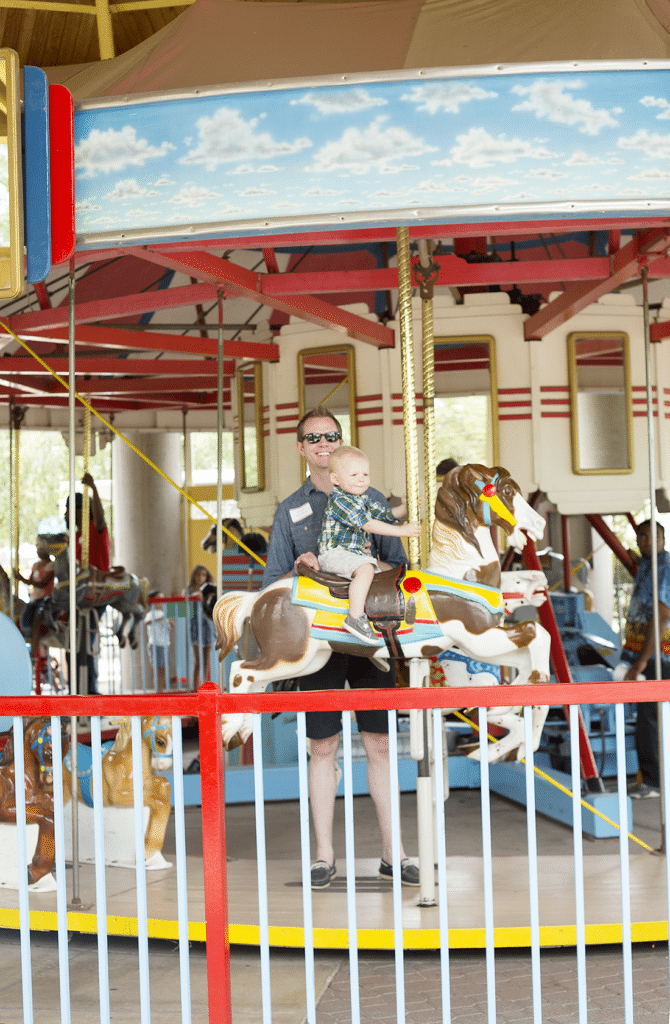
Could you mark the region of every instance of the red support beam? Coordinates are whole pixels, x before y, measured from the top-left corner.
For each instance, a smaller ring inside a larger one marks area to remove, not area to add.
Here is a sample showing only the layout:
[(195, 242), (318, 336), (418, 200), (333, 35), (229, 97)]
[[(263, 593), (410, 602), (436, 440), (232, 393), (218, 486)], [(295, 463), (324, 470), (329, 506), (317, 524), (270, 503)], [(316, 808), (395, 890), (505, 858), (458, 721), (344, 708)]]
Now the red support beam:
[(569, 287), (560, 297), (549, 303), (526, 321), (524, 328), (526, 340), (540, 339), (582, 310), (638, 274), (640, 259), (658, 252), (665, 252), (670, 244), (670, 233), (668, 228), (642, 230), (626, 246), (611, 257), (611, 272), (607, 279), (586, 281)]
[[(395, 342), (394, 332), (381, 323), (365, 319), (324, 301), (312, 295), (287, 295), (282, 298), (263, 294), (263, 282), (264, 276), (204, 251), (190, 251), (171, 256), (153, 246), (134, 250), (133, 254), (188, 275), (192, 275), (212, 285), (225, 288), (227, 294), (243, 296), (343, 335), (372, 344), (380, 348), (391, 348)], [(275, 275), (268, 275), (269, 280)]]
[(619, 539), (606, 524), (604, 520), (600, 515), (589, 514), (585, 517), (592, 527), (598, 534), (608, 545), (614, 554), (631, 575), (634, 577), (637, 571), (637, 566), (631, 556), (629, 551), (625, 548)]
[[(191, 353), (216, 358), (218, 353), (217, 341), (209, 338), (193, 337), (153, 331), (140, 331), (104, 325), (83, 325), (76, 331), (76, 345), (92, 345), (102, 348), (110, 348), (148, 350)], [(233, 358), (279, 361), (279, 345), (241, 340), (224, 340), (224, 357)], [(41, 341), (54, 340), (59, 342), (68, 340), (68, 330), (64, 328), (58, 328), (41, 332)], [(32, 346), (32, 339), (26, 336), (25, 341)], [(0, 338), (3, 331), (0, 327)]]
[[(98, 378), (108, 375), (123, 377), (134, 375), (147, 375), (151, 377), (187, 376), (211, 377), (216, 381), (218, 368), (215, 360), (115, 359), (88, 356), (76, 358), (75, 375), (94, 375)], [(8, 356), (0, 358), (0, 375), (5, 376), (9, 374), (34, 374), (40, 366), (28, 356)], [(48, 361), (49, 368), (60, 375), (68, 373), (68, 358), (52, 357)], [(225, 360), (223, 368), (224, 376), (231, 377), (235, 371), (235, 360)]]

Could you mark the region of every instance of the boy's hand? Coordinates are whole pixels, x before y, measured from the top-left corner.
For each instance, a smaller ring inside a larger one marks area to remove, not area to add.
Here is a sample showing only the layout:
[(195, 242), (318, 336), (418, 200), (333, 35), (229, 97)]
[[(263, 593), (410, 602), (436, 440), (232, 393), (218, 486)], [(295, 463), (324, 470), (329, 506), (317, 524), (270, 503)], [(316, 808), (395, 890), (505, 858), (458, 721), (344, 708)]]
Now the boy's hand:
[(400, 536), (413, 537), (421, 536), (421, 527), (420, 523), (410, 522), (401, 526), (401, 531)]

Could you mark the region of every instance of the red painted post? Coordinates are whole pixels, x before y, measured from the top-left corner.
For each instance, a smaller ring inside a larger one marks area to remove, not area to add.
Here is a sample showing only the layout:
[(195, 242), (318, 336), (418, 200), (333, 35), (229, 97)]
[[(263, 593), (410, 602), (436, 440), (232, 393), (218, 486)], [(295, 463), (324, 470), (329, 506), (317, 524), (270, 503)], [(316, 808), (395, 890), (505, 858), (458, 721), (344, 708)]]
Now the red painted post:
[(619, 560), (632, 576), (636, 575), (637, 567), (629, 552), (610, 529), (605, 522), (601, 515), (587, 514), (586, 519), (599, 535), (608, 545)]
[[(562, 684), (569, 684), (573, 682), (551, 602), (549, 598), (537, 609), (541, 623), (551, 636), (551, 660), (556, 680)], [(581, 772), (590, 791), (602, 791), (603, 787), (580, 709), (579, 710), (579, 743)], [(533, 570), (542, 570), (533, 541), (528, 539), (523, 551), (523, 557), (527, 568)], [(569, 705), (562, 705), (566, 719), (569, 723)]]
[(222, 693), (216, 684), (207, 681), (197, 692), (199, 726), (203, 853), (209, 1024), (232, 1024), (227, 876), (226, 865), (224, 773), (220, 714), (216, 712), (216, 697)]

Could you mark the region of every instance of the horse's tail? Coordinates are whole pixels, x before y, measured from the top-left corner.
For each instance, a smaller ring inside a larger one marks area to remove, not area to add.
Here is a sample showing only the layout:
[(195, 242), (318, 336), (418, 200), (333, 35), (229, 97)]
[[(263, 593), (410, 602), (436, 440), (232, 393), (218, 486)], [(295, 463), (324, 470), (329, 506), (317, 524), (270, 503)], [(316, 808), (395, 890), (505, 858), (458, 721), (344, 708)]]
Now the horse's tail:
[(212, 614), (212, 618), (217, 630), (217, 637), (216, 648), (219, 652), (219, 659), (223, 660), (241, 635), (243, 623), (258, 596), (256, 592), (231, 591), (223, 594), (214, 607)]

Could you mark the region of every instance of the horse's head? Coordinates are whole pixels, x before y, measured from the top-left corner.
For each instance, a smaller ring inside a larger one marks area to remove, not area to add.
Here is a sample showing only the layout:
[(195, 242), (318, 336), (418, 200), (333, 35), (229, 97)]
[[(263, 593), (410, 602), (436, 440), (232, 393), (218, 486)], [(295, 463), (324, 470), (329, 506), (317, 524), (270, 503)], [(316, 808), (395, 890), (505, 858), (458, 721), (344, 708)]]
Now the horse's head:
[(160, 771), (168, 770), (172, 765), (172, 747), (171, 716), (144, 716), (141, 720), (142, 741), (149, 746), (151, 753), (151, 762), (154, 769)]
[(500, 526), (509, 537), (512, 546), (522, 548), (526, 544), (522, 530), (527, 530), (534, 539), (539, 539), (544, 533), (544, 520), (528, 504), (521, 495), (519, 487), (503, 467), (489, 468), (475, 464), (455, 467), (447, 473), (438, 492), (436, 504), (436, 519), (445, 525), (455, 529), (480, 552), (476, 531), (480, 526)]
[[(51, 719), (44, 717), (29, 719), (24, 726), (24, 746), (33, 756), (39, 766), (39, 785), (46, 787), (53, 787), (53, 760)], [(62, 756), (66, 754), (69, 749), (69, 738), (65, 730), (65, 723), (61, 722), (61, 738)]]

